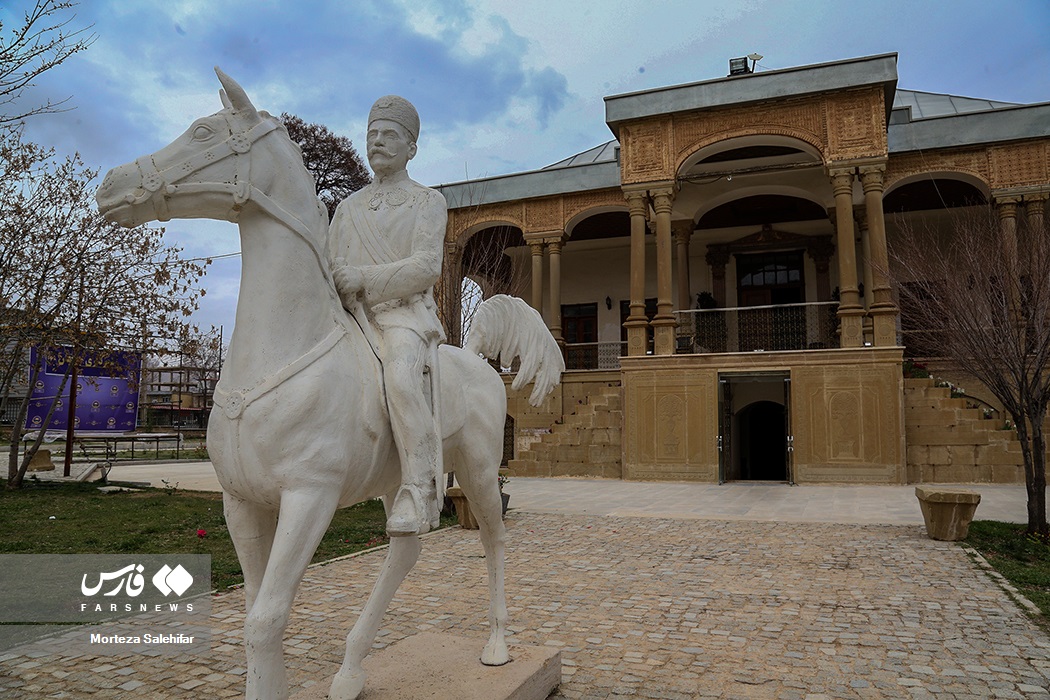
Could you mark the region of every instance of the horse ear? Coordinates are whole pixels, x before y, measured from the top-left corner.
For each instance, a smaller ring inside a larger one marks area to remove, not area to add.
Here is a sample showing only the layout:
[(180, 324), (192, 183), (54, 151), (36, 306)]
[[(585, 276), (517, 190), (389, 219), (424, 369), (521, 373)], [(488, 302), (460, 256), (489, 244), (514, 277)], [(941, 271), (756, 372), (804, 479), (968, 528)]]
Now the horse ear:
[(231, 108), (238, 112), (243, 112), (256, 113), (256, 109), (241, 86), (216, 66), (214, 69), (224, 89)]
[(233, 106), (224, 89), (220, 89), (219, 94), (221, 102), (224, 108), (232, 110)]

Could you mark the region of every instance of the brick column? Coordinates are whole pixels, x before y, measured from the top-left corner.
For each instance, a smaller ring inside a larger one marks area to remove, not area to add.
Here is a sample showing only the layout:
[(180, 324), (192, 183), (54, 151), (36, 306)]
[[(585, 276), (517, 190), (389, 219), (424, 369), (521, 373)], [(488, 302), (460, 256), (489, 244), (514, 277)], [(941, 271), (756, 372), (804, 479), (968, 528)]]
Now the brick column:
[(445, 242), (442, 281), (442, 300), (441, 307), (446, 334), (449, 343), (458, 346), (462, 346), (462, 288), (463, 276), (462, 272), (463, 252), (461, 247), (455, 242)]
[(671, 216), (673, 197), (673, 186), (651, 190), (656, 221), (657, 259), (657, 313), (652, 322), (654, 330), (654, 355), (672, 355), (675, 351), (675, 335), (676, 321), (673, 313), (672, 290), (672, 249)]
[(648, 321), (645, 314), (645, 250), (646, 216), (648, 208), (648, 194), (642, 190), (633, 190), (625, 192), (630, 214), (630, 313), (624, 325), (627, 333), (628, 356), (645, 356), (647, 349), (647, 337)]
[(863, 330), (862, 326), (864, 311), (859, 302), (859, 297), (853, 212), (853, 168), (829, 170), (835, 199), (836, 243), (838, 258), (840, 299), (838, 313), (840, 328), (840, 347), (861, 347), (863, 342)]
[(868, 237), (870, 241), (870, 255), (868, 263), (871, 280), (871, 290), (868, 294), (870, 300), (869, 305), (873, 328), (874, 346), (897, 346), (897, 334), (898, 310), (893, 302), (888, 273), (888, 252), (883, 204), (884, 180), (885, 165), (878, 164), (860, 167), (860, 177), (864, 193), (866, 218), (868, 226)]

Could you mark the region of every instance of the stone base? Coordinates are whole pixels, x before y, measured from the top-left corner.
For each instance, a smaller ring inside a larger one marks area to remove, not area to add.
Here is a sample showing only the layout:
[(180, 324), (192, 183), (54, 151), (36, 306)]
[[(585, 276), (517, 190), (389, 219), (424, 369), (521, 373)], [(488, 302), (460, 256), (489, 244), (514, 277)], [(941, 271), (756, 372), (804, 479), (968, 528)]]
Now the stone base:
[[(497, 667), (484, 666), (479, 659), (485, 640), (452, 635), (426, 632), (413, 636), (368, 656), (363, 664), (368, 676), (359, 700), (545, 700), (561, 681), (560, 651), (548, 647), (510, 646), (511, 663)], [(294, 694), (290, 700), (325, 700), (332, 681), (330, 677)]]
[(36, 472), (53, 471), (55, 467), (52, 461), (52, 455), (50, 450), (45, 448), (39, 448), (32, 458), (27, 468), (27, 472)]
[(965, 539), (968, 534), (968, 529), (981, 498), (980, 494), (973, 491), (958, 489), (946, 489), (933, 486), (917, 486), (914, 492), (919, 501), (928, 535), (931, 539), (946, 541), (957, 541)]

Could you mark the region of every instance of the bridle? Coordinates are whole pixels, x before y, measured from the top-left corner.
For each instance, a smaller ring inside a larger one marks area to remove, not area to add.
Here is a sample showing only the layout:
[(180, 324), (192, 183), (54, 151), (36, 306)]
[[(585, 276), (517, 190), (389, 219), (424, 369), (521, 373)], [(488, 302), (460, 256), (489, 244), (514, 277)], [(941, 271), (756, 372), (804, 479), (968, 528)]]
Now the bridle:
[[(161, 170), (157, 169), (150, 155), (135, 160), (141, 179), (141, 194), (128, 194), (124, 200), (131, 206), (151, 201), (158, 221), (169, 221), (168, 199), (178, 194), (225, 193), (231, 195), (234, 220), (246, 202), (253, 201), (267, 214), (294, 232), (309, 246), (329, 286), (334, 290), (330, 270), (325, 257), (314, 241), (313, 231), (301, 219), (289, 212), (251, 182), (251, 148), (260, 140), (281, 126), (273, 117), (262, 117), (260, 122), (245, 130), (236, 130), (228, 114), (221, 113), (231, 134), (225, 140)], [(234, 158), (234, 182), (182, 182), (189, 176), (207, 167), (230, 157)]]

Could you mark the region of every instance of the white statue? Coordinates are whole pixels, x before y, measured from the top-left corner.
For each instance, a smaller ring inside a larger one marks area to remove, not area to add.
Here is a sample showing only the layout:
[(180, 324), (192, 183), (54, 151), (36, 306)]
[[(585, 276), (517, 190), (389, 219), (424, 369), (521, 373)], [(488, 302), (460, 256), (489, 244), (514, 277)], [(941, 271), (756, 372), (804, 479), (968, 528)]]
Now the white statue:
[(363, 297), (365, 321), (376, 329), (390, 418), (401, 464), (401, 487), (395, 498), (386, 529), (391, 536), (420, 535), (438, 524), (440, 507), (438, 497), (442, 482), (435, 418), (427, 402), (423, 382), (424, 367), (433, 378), (438, 368), (428, 366), (437, 355), (428, 351), (445, 338), (437, 315), (432, 289), (440, 274), (447, 214), (444, 196), (409, 179), (406, 166), (416, 152), (420, 123), (415, 107), (401, 97), (389, 96), (378, 99), (370, 111), (367, 132), (367, 157), (375, 175), (374, 181), (339, 204), (330, 227), (328, 252), (332, 259), (334, 281), (346, 308), (352, 312), (361, 312), (359, 296)]
[[(247, 611), (244, 634), (248, 665), (246, 697), (252, 700), (281, 700), (289, 696), (281, 643), (299, 582), (336, 508), (382, 496), (388, 515), (402, 483), (401, 466), (384, 398), (380, 364), (365, 327), (345, 312), (326, 255), (327, 218), (299, 152), (278, 120), (256, 109), (240, 86), (219, 71), (224, 110), (194, 122), (184, 134), (162, 150), (110, 171), (97, 194), (100, 209), (110, 220), (126, 226), (173, 218), (210, 218), (238, 222), (242, 249), (242, 275), (235, 327), (208, 426), (208, 449), (224, 494), (224, 512), (244, 573)], [(531, 399), (536, 405), (556, 386), (564, 367), (559, 349), (537, 313), (518, 299), (494, 296), (479, 308), (466, 349), (440, 347), (441, 434), (444, 466), (454, 471), (478, 518), (488, 568), (490, 636), (481, 654), (482, 663), (499, 666), (509, 660), (505, 639), (507, 617), (503, 587), (504, 531), (497, 478), (507, 398), (500, 377), (479, 355), (522, 358), (515, 389), (535, 381)], [(351, 700), (361, 693), (366, 679), (361, 666), (392, 597), (422, 548), (418, 536), (393, 537), (380, 577), (348, 637), (344, 660), (328, 694), (331, 700)], [(379, 296), (369, 299), (375, 277), (358, 263), (340, 272), (340, 285), (352, 303), (354, 289), (362, 289), (366, 308), (383, 324)], [(379, 343), (389, 346), (389, 327)]]

